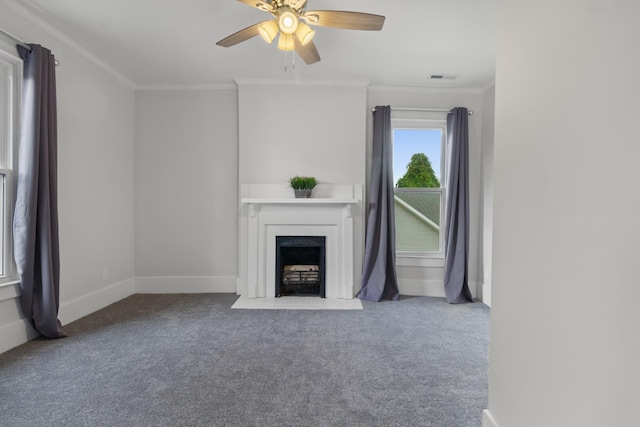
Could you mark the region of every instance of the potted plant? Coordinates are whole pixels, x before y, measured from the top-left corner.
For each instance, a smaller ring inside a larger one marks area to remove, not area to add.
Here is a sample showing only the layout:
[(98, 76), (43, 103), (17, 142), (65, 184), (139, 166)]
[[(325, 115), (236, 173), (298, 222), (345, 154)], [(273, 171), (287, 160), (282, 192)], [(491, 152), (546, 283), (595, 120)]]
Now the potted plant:
[(295, 176), (291, 178), (290, 177), (289, 182), (290, 186), (294, 189), (294, 193), (296, 198), (306, 198), (310, 197), (313, 189), (316, 186), (317, 182), (314, 177), (309, 177)]

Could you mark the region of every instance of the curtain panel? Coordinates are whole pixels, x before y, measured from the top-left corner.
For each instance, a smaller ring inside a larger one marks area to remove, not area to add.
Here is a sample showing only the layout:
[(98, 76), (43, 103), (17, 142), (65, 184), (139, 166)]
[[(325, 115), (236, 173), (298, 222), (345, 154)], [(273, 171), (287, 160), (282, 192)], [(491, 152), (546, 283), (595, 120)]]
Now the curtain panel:
[(46, 337), (57, 338), (66, 336), (58, 319), (60, 270), (57, 195), (57, 127), (55, 59), (49, 50), (38, 45), (30, 45), (31, 51), (22, 46), (16, 47), (24, 62), (23, 99), (21, 135), (19, 153), (16, 202), (13, 225), (14, 255), (20, 281), (22, 306), (25, 317), (31, 320), (36, 330)]
[(449, 166), (447, 172), (446, 226), (445, 237), (445, 261), (444, 282), (446, 298), (449, 303), (454, 303), (472, 302), (473, 300), (468, 284), (469, 242), (469, 162), (468, 111), (465, 107), (455, 107), (447, 117), (447, 133), (449, 154)]
[(370, 188), (368, 203), (367, 216), (363, 273), (361, 287), (358, 298), (369, 301), (392, 300), (397, 300), (399, 295), (396, 270), (395, 243), (395, 224), (391, 132), (391, 108), (387, 106), (377, 106), (373, 114), (373, 132), (372, 165)]

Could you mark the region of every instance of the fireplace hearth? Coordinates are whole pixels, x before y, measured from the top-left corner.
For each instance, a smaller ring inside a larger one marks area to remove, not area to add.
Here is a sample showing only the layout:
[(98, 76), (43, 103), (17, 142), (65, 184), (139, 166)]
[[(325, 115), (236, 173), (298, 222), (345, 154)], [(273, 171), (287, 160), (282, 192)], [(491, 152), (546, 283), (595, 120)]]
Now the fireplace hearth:
[(300, 295), (325, 297), (325, 283), (326, 247), (324, 236), (276, 236), (276, 263), (275, 297)]

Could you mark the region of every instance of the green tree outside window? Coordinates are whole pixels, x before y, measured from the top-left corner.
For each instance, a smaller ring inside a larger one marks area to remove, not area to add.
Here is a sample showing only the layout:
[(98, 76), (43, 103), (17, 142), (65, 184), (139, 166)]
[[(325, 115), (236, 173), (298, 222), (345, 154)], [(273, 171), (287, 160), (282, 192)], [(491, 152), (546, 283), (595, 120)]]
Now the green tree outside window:
[(406, 174), (397, 180), (396, 187), (405, 188), (440, 188), (441, 186), (439, 181), (435, 174), (431, 163), (427, 156), (423, 153), (417, 153), (412, 156), (407, 168)]

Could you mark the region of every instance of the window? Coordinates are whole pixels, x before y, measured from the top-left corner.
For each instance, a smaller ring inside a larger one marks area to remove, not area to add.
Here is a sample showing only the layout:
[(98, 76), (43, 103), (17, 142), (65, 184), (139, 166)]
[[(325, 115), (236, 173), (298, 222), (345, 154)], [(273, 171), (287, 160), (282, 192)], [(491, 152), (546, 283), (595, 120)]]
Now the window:
[(393, 166), (395, 202), (396, 248), (398, 256), (443, 257), (443, 230), (445, 190), (445, 168), (446, 120), (408, 119), (392, 119), (393, 135)]
[(18, 114), (20, 102), (21, 78), (22, 69), (20, 59), (8, 53), (9, 49), (4, 50), (5, 45), (0, 42), (0, 284), (13, 280), (15, 273), (12, 248), (12, 224), (15, 188), (15, 183), (13, 171), (16, 163), (18, 131)]

